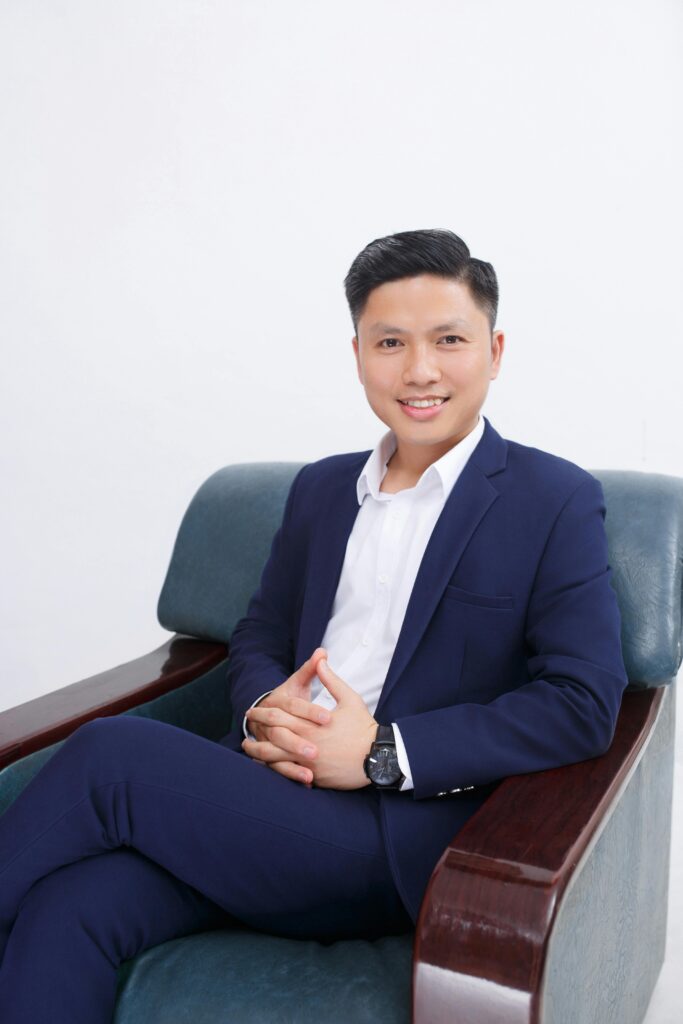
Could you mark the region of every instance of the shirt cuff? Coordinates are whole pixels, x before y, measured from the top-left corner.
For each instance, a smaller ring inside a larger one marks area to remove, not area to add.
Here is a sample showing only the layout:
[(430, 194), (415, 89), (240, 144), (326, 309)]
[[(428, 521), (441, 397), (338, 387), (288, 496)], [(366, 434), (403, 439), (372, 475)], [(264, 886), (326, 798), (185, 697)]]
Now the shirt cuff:
[[(247, 726), (247, 718), (245, 714), (243, 721), (243, 731), (245, 738), (257, 739), (253, 734), (248, 731)], [(270, 690), (262, 694), (250, 707), (252, 708), (254, 707), (269, 694), (274, 691)]]
[(414, 788), (414, 786), (407, 754), (405, 746), (399, 729), (396, 723), (392, 723), (394, 734), (398, 764), (405, 778), (400, 788), (400, 791), (409, 790)]

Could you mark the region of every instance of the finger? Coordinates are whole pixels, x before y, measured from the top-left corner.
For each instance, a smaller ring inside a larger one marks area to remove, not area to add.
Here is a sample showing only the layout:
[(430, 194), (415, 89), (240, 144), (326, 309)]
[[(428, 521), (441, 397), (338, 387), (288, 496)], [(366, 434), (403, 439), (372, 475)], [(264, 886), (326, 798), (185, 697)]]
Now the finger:
[(307, 686), (312, 680), (313, 676), (317, 674), (317, 666), (319, 661), (328, 655), (324, 648), (316, 648), (312, 655), (296, 670), (290, 678), (290, 681), (300, 686)]
[(310, 786), (313, 780), (313, 774), (311, 770), (303, 768), (299, 765), (293, 762), (287, 761), (278, 761), (271, 763), (269, 767), (288, 778), (300, 783)]
[[(260, 741), (245, 739), (242, 743), (242, 747), (248, 755), (271, 763), (278, 760), (291, 760), (292, 756), (302, 757), (311, 761), (317, 754), (317, 749), (309, 742), (303, 741), (288, 730), (276, 727), (269, 732), (273, 739)], [(274, 740), (280, 740), (280, 735), (277, 731), (278, 729), (289, 743), (288, 737), (292, 737), (291, 748), (278, 745)]]
[(310, 789), (313, 781), (313, 772), (293, 762), (285, 761), (277, 761), (269, 764), (266, 762), (257, 758), (253, 758), (254, 762), (265, 767), (270, 767), (285, 775), (293, 780), (304, 784)]
[(286, 750), (290, 757), (302, 758), (308, 761), (317, 757), (318, 749), (314, 742), (307, 738), (301, 736), (285, 726), (271, 726), (269, 733), (269, 740), (281, 749)]
[(246, 738), (242, 741), (241, 746), (244, 752), (253, 759), (268, 764), (279, 758), (287, 760), (292, 756), (285, 751), (278, 748), (267, 739), (262, 740)]
[(293, 716), (297, 718), (305, 719), (312, 722), (325, 724), (331, 721), (331, 712), (320, 705), (306, 700), (299, 697), (291, 697), (286, 700), (285, 707), (288, 712)]
[(248, 723), (252, 726), (257, 722), (272, 726), (278, 725), (287, 727), (298, 734), (303, 722), (311, 722), (315, 724), (329, 721), (331, 715), (319, 706), (300, 700), (304, 714), (296, 715), (279, 707), (257, 708), (249, 709), (246, 713)]

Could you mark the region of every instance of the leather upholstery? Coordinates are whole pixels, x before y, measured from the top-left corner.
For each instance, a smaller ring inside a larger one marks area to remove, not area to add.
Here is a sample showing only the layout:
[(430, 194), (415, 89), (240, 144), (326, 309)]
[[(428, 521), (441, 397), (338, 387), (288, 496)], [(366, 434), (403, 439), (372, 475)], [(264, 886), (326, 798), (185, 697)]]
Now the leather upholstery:
[(374, 941), (350, 940), (325, 945), (314, 941), (277, 938), (238, 927), (233, 930), (219, 929), (173, 940), (147, 950), (119, 969), (119, 996), (113, 1024), (217, 1024), (221, 1022), (240, 1024), (374, 1024), (380, 1021), (395, 1024), (410, 1024), (412, 934), (387, 937)]
[(602, 482), (607, 511), (605, 524), (613, 573), (612, 582), (617, 594), (622, 618), (622, 647), (629, 680), (632, 686), (653, 687), (668, 683), (675, 677), (681, 662), (681, 644), (683, 564), (683, 479), (666, 475), (633, 471), (595, 470), (591, 473)]
[(227, 466), (209, 477), (192, 500), (182, 520), (158, 604), (158, 617), (160, 624), (171, 631), (227, 643), (237, 622), (245, 612), (248, 602), (258, 585), (263, 567), (267, 559), (273, 537), (280, 523), (290, 485), (302, 463), (278, 462), (263, 462)]

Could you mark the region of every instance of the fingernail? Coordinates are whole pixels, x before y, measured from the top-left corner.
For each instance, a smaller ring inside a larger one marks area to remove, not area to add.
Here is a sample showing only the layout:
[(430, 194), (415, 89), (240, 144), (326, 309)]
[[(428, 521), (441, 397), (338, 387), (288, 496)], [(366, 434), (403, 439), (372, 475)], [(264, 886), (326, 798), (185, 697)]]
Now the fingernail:
[(326, 712), (320, 712), (318, 715), (318, 720), (323, 723), (325, 723), (329, 722), (330, 718), (329, 714)]
[(326, 659), (321, 659), (318, 664), (318, 666), (323, 666), (327, 670), (328, 666)]
[(304, 756), (311, 757), (314, 755), (314, 748), (310, 746), (306, 746), (303, 751), (304, 755)]

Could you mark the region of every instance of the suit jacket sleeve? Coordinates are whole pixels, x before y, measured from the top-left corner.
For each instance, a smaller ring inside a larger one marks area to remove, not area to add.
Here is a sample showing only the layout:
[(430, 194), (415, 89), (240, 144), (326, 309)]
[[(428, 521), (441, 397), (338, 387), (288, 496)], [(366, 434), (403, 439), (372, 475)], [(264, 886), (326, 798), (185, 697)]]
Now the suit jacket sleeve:
[(615, 593), (611, 585), (606, 535), (604, 529), (605, 507), (602, 486), (590, 475), (571, 493), (556, 517), (538, 565), (527, 608), (524, 640), (530, 681), (483, 704), (464, 703), (396, 719), (410, 760), (416, 800), (459, 786), (485, 784), (513, 774), (533, 772), (590, 758), (604, 752), (611, 744), (622, 693), (627, 683), (620, 642), (620, 616)]
[(249, 602), (245, 616), (238, 621), (231, 636), (227, 677), (232, 708), (233, 722), (242, 722), (246, 711), (265, 691), (275, 689), (295, 671), (294, 658), (295, 617), (297, 609), (298, 578), (302, 566), (297, 567), (291, 540), (290, 525), (297, 486), (302, 470), (298, 470), (288, 493), (281, 524), (273, 539), (269, 556), (262, 573), (260, 584)]

